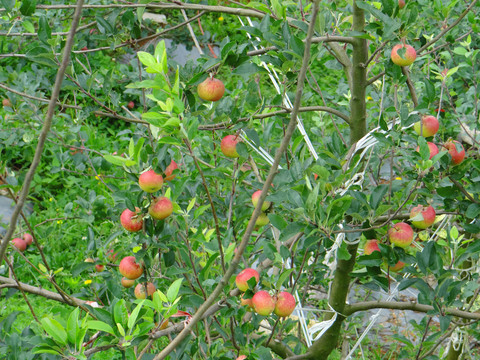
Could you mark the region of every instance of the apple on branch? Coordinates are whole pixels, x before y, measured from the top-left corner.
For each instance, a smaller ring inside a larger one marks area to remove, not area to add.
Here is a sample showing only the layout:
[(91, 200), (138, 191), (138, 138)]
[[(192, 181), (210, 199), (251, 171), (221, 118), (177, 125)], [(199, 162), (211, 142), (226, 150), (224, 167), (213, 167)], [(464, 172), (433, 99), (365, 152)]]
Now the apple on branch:
[[(432, 142), (427, 142), (427, 143), (429, 150), (429, 160), (430, 160), (436, 155), (439, 153), (439, 149), (438, 149), (437, 145)], [(416, 151), (419, 152), (420, 148), (419, 149), (418, 145)]]
[(177, 163), (173, 160), (171, 160), (171, 162), (167, 167), (165, 170), (165, 176), (164, 180), (166, 181), (170, 181), (174, 179), (176, 176), (177, 175), (173, 174), (174, 170), (178, 169), (178, 167)]
[(391, 55), (391, 59), (394, 64), (401, 66), (408, 66), (412, 64), (415, 60), (417, 55), (415, 50), (412, 46), (405, 44), (397, 44), (392, 48)]
[(255, 294), (252, 299), (253, 306), (255, 311), (260, 315), (267, 316), (271, 314), (274, 311), (275, 307), (275, 301), (273, 297), (266, 291), (263, 290), (256, 293)]
[(214, 78), (215, 77), (209, 77), (197, 86), (197, 92), (200, 98), (206, 101), (216, 101), (220, 100), (223, 96), (225, 91), (225, 87), (222, 81)]
[(378, 241), (375, 239), (371, 239), (373, 240), (367, 240), (367, 241), (364, 247), (364, 255), (370, 255), (375, 251), (376, 251), (380, 252), (380, 249), (378, 245)]
[(127, 277), (122, 277), (121, 281), (121, 285), (125, 288), (129, 288), (133, 286), (135, 284), (135, 280), (126, 278)]
[(434, 135), (438, 132), (439, 128), (439, 122), (437, 118), (433, 116), (429, 115), (430, 116), (422, 116), (421, 121), (415, 123), (414, 125), (414, 129), (417, 134), (424, 137), (430, 137)]
[[(247, 291), (249, 288), (251, 289), (255, 288), (256, 285), (259, 281), (260, 277), (258, 272), (254, 269), (250, 268), (247, 268), (243, 270), (236, 276), (235, 282), (238, 289), (243, 292)], [(253, 286), (251, 288), (249, 285), (250, 281), (249, 280), (253, 278), (254, 280), (255, 278), (255, 284), (253, 284), (253, 280), (251, 282)]]
[(27, 246), (32, 244), (33, 243), (33, 239), (32, 235), (28, 233), (24, 233), (23, 238), (23, 239), (27, 244)]
[(414, 234), (413, 230), (410, 225), (404, 222), (399, 222), (389, 229), (388, 234), (390, 242), (394, 245), (403, 248), (407, 247), (413, 242)]
[(138, 181), (140, 188), (144, 191), (148, 193), (152, 193), (157, 191), (161, 189), (163, 185), (163, 179), (162, 175), (158, 174), (155, 173), (154, 170), (150, 170), (143, 172), (140, 176)]
[[(256, 207), (262, 191), (261, 190), (257, 190), (259, 191), (254, 192), (252, 196), (252, 202), (254, 206), (255, 207)], [(261, 209), (262, 211), (266, 211), (271, 205), (271, 202), (265, 200), (262, 205)]]
[(230, 158), (235, 158), (239, 157), (239, 155), (236, 149), (236, 146), (239, 141), (240, 143), (240, 139), (238, 136), (232, 135), (226, 135), (222, 140), (220, 145), (222, 153), (226, 156)]
[[(141, 283), (137, 284), (134, 290), (134, 294), (137, 299), (146, 299), (147, 296), (150, 297), (152, 296), (156, 289), (154, 284), (150, 282), (145, 283)], [(145, 286), (147, 289), (147, 295), (146, 297), (145, 290)]]
[(11, 241), (12, 243), (12, 245), (16, 247), (19, 251), (23, 252), (26, 250), (27, 246), (27, 244), (23, 239), (19, 238), (15, 238)]
[(166, 218), (172, 214), (173, 212), (173, 205), (171, 201), (171, 200), (166, 197), (161, 197), (159, 198), (155, 198), (151, 204), (148, 211), (152, 218), (156, 219), (157, 220), (162, 220)]
[(120, 217), (120, 221), (122, 226), (128, 231), (133, 232), (137, 232), (143, 229), (143, 220), (142, 216), (138, 207), (136, 207), (136, 212), (134, 212), (128, 209), (128, 208), (123, 211)]
[(443, 145), (448, 151), (450, 155), (452, 160), (451, 159), (452, 164), (457, 165), (464, 161), (465, 155), (465, 151), (462, 144), (459, 142), (455, 140), (447, 142)]
[(134, 256), (128, 256), (123, 258), (120, 262), (119, 267), (119, 271), (122, 275), (128, 279), (133, 280), (139, 278), (143, 273), (143, 268), (141, 265), (137, 264), (136, 260)]
[(420, 229), (425, 229), (431, 226), (435, 222), (436, 214), (435, 209), (431, 205), (427, 207), (419, 205), (412, 208), (410, 212), (410, 220), (412, 224), (416, 227)]
[(296, 302), (294, 296), (291, 294), (287, 292), (281, 292), (277, 294), (275, 306), (274, 313), (280, 317), (286, 317), (290, 316), (293, 312), (296, 306)]

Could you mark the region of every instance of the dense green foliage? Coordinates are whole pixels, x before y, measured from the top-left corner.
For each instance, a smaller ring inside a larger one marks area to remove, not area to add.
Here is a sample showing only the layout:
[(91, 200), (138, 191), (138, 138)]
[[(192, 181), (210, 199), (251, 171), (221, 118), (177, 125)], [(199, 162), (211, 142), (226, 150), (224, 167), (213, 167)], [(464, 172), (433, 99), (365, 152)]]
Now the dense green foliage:
[[(365, 328), (367, 310), (381, 307), (426, 313), (424, 319), (398, 330), (387, 348), (372, 330), (354, 359), (439, 359), (449, 357), (448, 335), (461, 328), (465, 341), (459, 345), (465, 356), (479, 356), (472, 343), (478, 338), (477, 272), (480, 201), (478, 144), (479, 9), (477, 2), (416, 0), (399, 9), (397, 1), (321, 1), (299, 114), (307, 135), (296, 129), (267, 195), (269, 225), (255, 228), (244, 251), (239, 250), (253, 211), (251, 194), (262, 188), (272, 164), (260, 152), (273, 157), (286, 134), (291, 112), (285, 98), (295, 100), (313, 6), (313, 2), (272, 0), (255, 2), (190, 1), (178, 6), (171, 2), (151, 2), (149, 8), (99, 1), (85, 5), (48, 139), (28, 193), (24, 219), (20, 217), (14, 237), (33, 231), (40, 248), (31, 245), (22, 255), (10, 245), (4, 262), (0, 263), (0, 359), (124, 359), (152, 359), (176, 337), (221, 283), (227, 268), (239, 258), (241, 268), (256, 266), (261, 272), (260, 289), (297, 291), (303, 307), (315, 310), (308, 315), (309, 327), (338, 313), (333, 342), (328, 340), (329, 332), (309, 351), (297, 317), (260, 316), (241, 306), (232, 276), (212, 305), (209, 313), (166, 358), (171, 359), (234, 359), (240, 354), (249, 354), (249, 359), (287, 358), (306, 353), (309, 359), (326, 352), (331, 360), (345, 356), (358, 338), (356, 327)], [(0, 16), (0, 98), (8, 100), (0, 110), (0, 169), (2, 194), (14, 198), (19, 194), (33, 159), (75, 8), (51, 2), (1, 0), (4, 11)], [(149, 167), (162, 174), (173, 159), (179, 166), (172, 181), (166, 181), (156, 196), (167, 196), (174, 203), (174, 213), (164, 221), (153, 220), (147, 213), (153, 198), (138, 187), (138, 176)], [(416, 231), (415, 247), (399, 248), (389, 244), (387, 232), (396, 221), (408, 221), (411, 206), (433, 204), (438, 214), (434, 227)], [(136, 300), (133, 289), (120, 287), (119, 260), (133, 254), (146, 270), (139, 282), (151, 280), (159, 291), (151, 300)], [(331, 296), (339, 286), (346, 291), (352, 283), (367, 292), (414, 288), (418, 296), (413, 302), (400, 300), (379, 306), (365, 303), (372, 298), (339, 299)], [(438, 115), (441, 129), (433, 138), (441, 153), (430, 159), (426, 140), (416, 134), (411, 126), (423, 115)], [(225, 83), (226, 94), (219, 102), (203, 102), (195, 89), (211, 72)], [(415, 64), (403, 69), (389, 60), (392, 46), (405, 40), (419, 51)], [(143, 231), (135, 233), (124, 231), (119, 222), (121, 212), (138, 206), (144, 215)], [(189, 18), (200, 16), (189, 24), (205, 55), (185, 62), (174, 50), (184, 44), (190, 52), (196, 50), (187, 25), (168, 31), (185, 20), (181, 8)], [(25, 289), (25, 295), (9, 280), (17, 278), (23, 284), (72, 296), (80, 307)], [(237, 145), (239, 159), (226, 158), (219, 149), (223, 136), (240, 133), (245, 140)], [(462, 142), (467, 154), (465, 161), (455, 167), (443, 145), (452, 138)], [(357, 254), (367, 239), (378, 239), (381, 251), (368, 255)], [(352, 151), (354, 143), (369, 132), (373, 147)], [(368, 63), (351, 67), (364, 43), (368, 49)], [(365, 98), (358, 99), (357, 74), (366, 74)], [(145, 12), (165, 15), (167, 25), (143, 17)], [(217, 5), (251, 11), (238, 17)], [(351, 113), (355, 100), (365, 105), (365, 114)], [(400, 273), (387, 270), (400, 260), (407, 265)], [(353, 123), (366, 116), (366, 127), (356, 131)], [(359, 12), (366, 20), (364, 31), (354, 31), (358, 26)], [(352, 259), (353, 272), (341, 268)], [(106, 264), (105, 271), (95, 272), (96, 264)], [(412, 308), (419, 303), (430, 308)]]

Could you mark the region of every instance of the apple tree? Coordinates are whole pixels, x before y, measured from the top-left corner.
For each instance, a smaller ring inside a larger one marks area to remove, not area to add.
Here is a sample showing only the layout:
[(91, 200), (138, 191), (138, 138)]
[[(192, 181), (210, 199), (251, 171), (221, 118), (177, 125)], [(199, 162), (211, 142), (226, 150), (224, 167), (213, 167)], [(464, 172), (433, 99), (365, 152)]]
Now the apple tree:
[[(480, 215), (478, 108), (479, 2), (410, 0), (351, 1), (159, 1), (59, 4), (52, 2), (1, 0), (0, 91), (3, 99), (0, 156), (2, 192), (16, 204), (0, 244), (0, 334), (0, 354), (7, 359), (358, 359), (363, 358), (452, 359), (477, 358), (478, 275)], [(372, 331), (381, 309), (423, 314), (388, 338), (388, 348), (374, 340)], [(184, 45), (199, 55), (193, 59), (180, 52)]]

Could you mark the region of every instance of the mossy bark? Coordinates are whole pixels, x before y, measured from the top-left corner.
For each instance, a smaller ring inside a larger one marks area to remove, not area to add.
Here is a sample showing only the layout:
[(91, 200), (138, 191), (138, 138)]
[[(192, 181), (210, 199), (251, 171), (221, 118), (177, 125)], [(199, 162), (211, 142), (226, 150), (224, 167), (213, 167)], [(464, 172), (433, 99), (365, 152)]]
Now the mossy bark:
[[(339, 313), (334, 323), (319, 340), (316, 341), (309, 350), (309, 355), (308, 359), (327, 359), (331, 352), (336, 348), (340, 334), (342, 324), (345, 318), (342, 314), (346, 304), (350, 280), (350, 276), (356, 261), (356, 256), (358, 245), (350, 245), (347, 250), (351, 256), (349, 260), (338, 260), (333, 279), (329, 296), (329, 303), (336, 312)], [(351, 114), (350, 125), (350, 145), (353, 145), (366, 134), (366, 63), (368, 59), (368, 53), (367, 44), (365, 39), (355, 38), (353, 44), (352, 65), (350, 77), (352, 79), (351, 90), (350, 110)], [(363, 32), (365, 27), (365, 18), (364, 11), (356, 6), (355, 0), (353, 3), (353, 27), (355, 32)]]

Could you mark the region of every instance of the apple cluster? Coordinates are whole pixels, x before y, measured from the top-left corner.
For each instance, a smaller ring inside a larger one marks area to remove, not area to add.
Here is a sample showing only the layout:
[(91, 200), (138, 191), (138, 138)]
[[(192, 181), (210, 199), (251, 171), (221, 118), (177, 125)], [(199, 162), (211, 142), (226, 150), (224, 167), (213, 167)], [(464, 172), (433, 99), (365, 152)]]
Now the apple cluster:
[(33, 243), (33, 238), (31, 234), (27, 233), (25, 233), (22, 238), (16, 238), (12, 239), (12, 245), (16, 247), (19, 251), (24, 252), (27, 248), (27, 247)]
[[(392, 245), (406, 249), (412, 245), (414, 238), (414, 231), (411, 225), (410, 225), (405, 222), (398, 222), (391, 227), (388, 231), (388, 236), (389, 240)], [(432, 205), (425, 206), (423, 205), (416, 205), (410, 211), (410, 221), (412, 225), (418, 229), (423, 230), (428, 228), (434, 224), (436, 217), (436, 212)], [(380, 252), (379, 243), (375, 238), (367, 241), (364, 247), (364, 255), (369, 255), (376, 251)], [(390, 271), (397, 272), (401, 270), (405, 265), (405, 263), (398, 261), (395, 265), (389, 267)]]
[(246, 268), (237, 275), (235, 280), (237, 288), (244, 293), (250, 291), (254, 293), (253, 298), (245, 298), (243, 293), (240, 301), (242, 305), (247, 306), (252, 309), (258, 314), (264, 316), (268, 316), (273, 312), (280, 317), (287, 317), (291, 315), (295, 308), (296, 304), (295, 299), (292, 294), (284, 291), (278, 293), (273, 296), (266, 290), (255, 291), (257, 285), (260, 279), (259, 273), (254, 269), (250, 268)]
[[(269, 223), (269, 219), (266, 213), (265, 212), (271, 208), (272, 204), (270, 201), (265, 200), (262, 205), (261, 209), (262, 211), (256, 221), (255, 226), (258, 228), (262, 227), (268, 224)], [(257, 190), (259, 191), (254, 192), (252, 196), (252, 202), (255, 208), (257, 206), (259, 198), (261, 194), (261, 190)]]
[[(160, 174), (156, 174), (154, 170), (148, 170), (140, 174), (138, 182), (140, 188), (147, 193), (155, 193), (161, 189), (165, 181), (172, 181), (175, 177), (174, 170), (178, 169), (178, 165), (173, 159), (164, 172), (165, 178)], [(151, 217), (157, 220), (163, 220), (173, 213), (173, 205), (170, 199), (162, 196), (160, 197), (153, 197), (153, 199), (148, 210)], [(143, 215), (140, 209), (137, 206), (134, 211), (127, 209), (123, 211), (120, 217), (121, 224), (128, 232), (137, 232), (143, 229)]]

